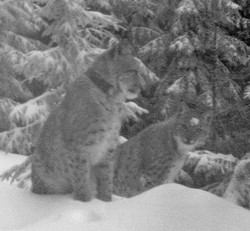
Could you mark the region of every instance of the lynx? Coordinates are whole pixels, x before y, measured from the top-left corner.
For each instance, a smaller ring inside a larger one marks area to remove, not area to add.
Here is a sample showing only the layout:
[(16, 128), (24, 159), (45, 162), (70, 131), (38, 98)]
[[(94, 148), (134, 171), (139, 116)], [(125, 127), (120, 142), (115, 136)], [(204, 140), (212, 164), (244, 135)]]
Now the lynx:
[(209, 128), (209, 118), (208, 113), (198, 113), (194, 111), (190, 111), (189, 113), (184, 113), (179, 116), (175, 120), (157, 123), (150, 126), (123, 144), (118, 147), (115, 167), (114, 180), (114, 193), (120, 196), (131, 197), (158, 185), (165, 183), (173, 182), (179, 171), (182, 167), (185, 161), (188, 152), (203, 144), (208, 134)]
[(121, 111), (122, 105), (126, 99), (135, 99), (140, 91), (141, 83), (138, 73), (138, 68), (137, 63), (132, 53), (132, 49), (127, 41), (123, 40), (99, 56), (85, 74), (74, 81), (68, 89), (65, 97), (62, 102), (49, 116), (42, 130), (37, 143), (31, 166), (32, 170), (31, 176), (32, 184), (32, 192), (39, 194), (60, 194), (73, 193), (75, 199), (82, 201), (88, 201), (95, 197), (105, 201), (110, 201), (112, 197), (113, 154), (118, 142), (119, 132), (121, 125)]

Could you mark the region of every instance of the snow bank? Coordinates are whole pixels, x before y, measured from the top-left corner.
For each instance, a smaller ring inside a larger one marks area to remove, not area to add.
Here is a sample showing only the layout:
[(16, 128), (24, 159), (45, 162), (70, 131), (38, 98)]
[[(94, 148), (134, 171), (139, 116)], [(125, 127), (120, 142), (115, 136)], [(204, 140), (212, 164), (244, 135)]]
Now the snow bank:
[(21, 164), (27, 157), (25, 156), (14, 154), (11, 153), (11, 154), (6, 153), (2, 151), (0, 151), (0, 174), (1, 174), (5, 171), (12, 167), (12, 166)]
[[(101, 231), (196, 231), (245, 231), (249, 230), (250, 224), (250, 212), (242, 208), (232, 204), (222, 199), (204, 191), (189, 188), (176, 184), (162, 185), (138, 196), (128, 199), (115, 197), (113, 202), (108, 203), (96, 200), (86, 203), (73, 200), (71, 195), (35, 195), (28, 191), (17, 188), (2, 182), (0, 184), (0, 231), (16, 230), (21, 231), (52, 231), (56, 230), (65, 231)], [(16, 164), (20, 161), (18, 156), (9, 155), (7, 156), (0, 155), (0, 169), (8, 156)]]

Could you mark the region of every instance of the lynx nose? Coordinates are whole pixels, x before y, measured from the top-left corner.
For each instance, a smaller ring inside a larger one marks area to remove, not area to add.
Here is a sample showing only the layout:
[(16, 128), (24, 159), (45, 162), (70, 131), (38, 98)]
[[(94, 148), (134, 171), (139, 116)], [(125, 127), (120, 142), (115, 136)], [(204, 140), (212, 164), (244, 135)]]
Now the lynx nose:
[(133, 86), (129, 88), (129, 92), (135, 94), (139, 94), (140, 90), (140, 86), (136, 84), (136, 85)]
[(186, 144), (192, 144), (193, 143), (193, 139), (192, 141), (191, 137), (185, 137), (184, 139), (183, 137), (183, 142)]

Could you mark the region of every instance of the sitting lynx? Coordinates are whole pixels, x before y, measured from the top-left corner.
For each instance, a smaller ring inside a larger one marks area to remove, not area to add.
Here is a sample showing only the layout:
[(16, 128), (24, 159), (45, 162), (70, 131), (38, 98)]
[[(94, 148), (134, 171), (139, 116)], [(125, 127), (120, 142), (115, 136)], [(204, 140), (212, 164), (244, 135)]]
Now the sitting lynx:
[(105, 52), (96, 59), (90, 68), (86, 71), (85, 76), (79, 78), (71, 84), (62, 103), (51, 113), (46, 122), (40, 135), (32, 161), (32, 171), (31, 175), (32, 183), (32, 192), (40, 194), (55, 194), (74, 193), (74, 198), (81, 201), (88, 201), (95, 197), (105, 201), (110, 201), (112, 193), (113, 161), (113, 152), (118, 142), (120, 126), (121, 126), (121, 109), (122, 105), (126, 99), (133, 99), (139, 94), (141, 82), (139, 80), (137, 62), (132, 54), (132, 50), (127, 41), (123, 40)]
[(118, 147), (114, 178), (114, 193), (120, 196), (131, 197), (158, 185), (165, 183), (172, 182), (182, 167), (186, 158), (186, 153), (203, 144), (208, 134), (209, 128), (209, 123), (208, 114), (206, 113), (201, 114), (194, 111), (188, 113), (184, 113), (173, 121), (165, 122), (161, 122), (150, 126), (137, 135)]

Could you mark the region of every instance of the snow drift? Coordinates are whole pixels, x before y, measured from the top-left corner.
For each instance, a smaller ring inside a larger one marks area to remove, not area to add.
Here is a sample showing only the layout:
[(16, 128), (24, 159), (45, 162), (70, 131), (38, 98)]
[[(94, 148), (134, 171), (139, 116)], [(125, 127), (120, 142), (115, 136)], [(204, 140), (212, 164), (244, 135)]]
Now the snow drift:
[[(56, 230), (65, 231), (84, 231), (82, 230), (92, 231), (167, 231), (245, 231), (249, 230), (250, 224), (250, 212), (202, 190), (192, 189), (176, 184), (163, 185), (155, 188), (140, 195), (129, 199), (114, 197), (114, 201), (109, 203), (96, 200), (86, 203), (73, 200), (71, 195), (36, 195), (27, 190), (23, 190), (7, 184), (1, 181), (0, 186), (0, 231), (16, 230), (23, 231), (52, 231)], [(20, 163), (22, 158), (18, 156), (10, 154), (8, 155), (0, 154), (0, 173), (10, 167), (11, 163), (16, 164)]]

